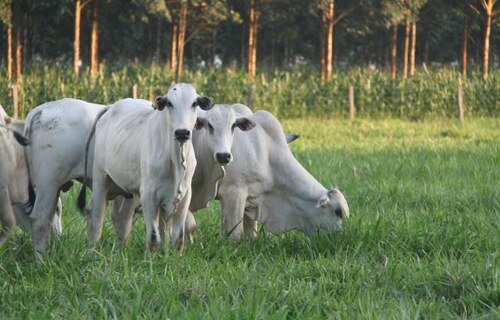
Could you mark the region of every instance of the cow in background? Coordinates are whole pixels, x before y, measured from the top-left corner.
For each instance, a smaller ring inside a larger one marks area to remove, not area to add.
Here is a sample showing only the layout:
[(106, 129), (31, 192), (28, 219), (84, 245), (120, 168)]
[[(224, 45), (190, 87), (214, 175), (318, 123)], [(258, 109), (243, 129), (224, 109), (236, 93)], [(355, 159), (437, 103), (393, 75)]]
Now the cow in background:
[[(36, 195), (33, 208), (28, 220), (31, 230), (36, 254), (39, 259), (47, 248), (50, 238), (50, 229), (51, 221), (54, 221), (53, 225), (62, 227), (58, 218), (56, 208), (60, 191), (66, 191), (71, 187), (73, 179), (83, 181), (85, 174), (85, 142), (96, 117), (105, 107), (104, 105), (90, 103), (77, 99), (65, 98), (40, 105), (33, 109), (26, 118), (25, 135), (30, 139), (30, 145), (25, 148), (26, 157), (31, 179)], [(114, 206), (112, 210), (134, 210), (135, 204), (131, 201), (122, 201), (120, 205)], [(90, 162), (86, 172), (92, 173)], [(91, 176), (85, 177), (90, 184)], [(92, 162), (93, 152), (88, 156)]]
[(25, 146), (28, 142), (17, 129), (23, 123), (9, 117), (0, 105), (0, 223), (2, 224), (0, 232), (0, 246), (5, 243), (14, 231), (16, 224), (16, 220), (12, 203), (28, 203), (28, 176), (26, 170), (22, 170), (24, 162), (19, 163), (25, 159), (18, 156), (18, 150), (22, 150), (21, 145)]

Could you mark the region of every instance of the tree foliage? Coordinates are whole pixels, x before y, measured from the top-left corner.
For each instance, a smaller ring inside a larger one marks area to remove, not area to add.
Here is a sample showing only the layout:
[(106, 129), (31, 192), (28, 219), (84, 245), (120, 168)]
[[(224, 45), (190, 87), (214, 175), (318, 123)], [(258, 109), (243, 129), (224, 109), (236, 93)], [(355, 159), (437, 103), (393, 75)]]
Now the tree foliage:
[[(416, 59), (418, 64), (451, 63), (460, 59), (464, 15), (468, 16), (469, 58), (471, 65), (481, 64), (485, 21), (485, 14), (480, 0), (469, 1), (445, 0), (335, 0), (336, 14), (346, 10), (353, 9), (348, 18), (334, 27), (334, 65), (339, 68), (346, 66), (372, 64), (383, 67), (389, 64), (390, 34), (388, 27), (395, 23), (400, 24), (407, 18), (417, 22), (418, 29)], [(102, 62), (113, 64), (132, 60), (145, 61), (157, 58), (167, 64), (171, 51), (171, 28), (173, 21), (172, 0), (106, 0), (101, 2), (99, 14), (99, 55)], [(307, 64), (314, 67), (319, 66), (320, 38), (321, 29), (317, 11), (311, 9), (311, 1), (291, 0), (261, 0), (257, 2), (260, 15), (258, 21), (257, 62), (260, 66), (285, 67), (295, 63)], [(205, 61), (209, 66), (215, 55), (219, 55), (226, 65), (244, 67), (246, 63), (248, 28), (248, 0), (186, 0), (188, 4), (185, 57), (185, 65), (190, 69)], [(23, 59), (27, 64), (39, 61), (51, 63), (56, 61), (71, 63), (73, 55), (74, 27), (74, 0), (44, 0), (34, 1), (16, 0), (12, 13), (12, 21), (17, 21), (22, 29)], [(81, 56), (84, 68), (89, 65), (92, 6), (87, 4), (82, 8), (81, 33)], [(0, 0), (0, 63), (4, 67), (7, 53), (6, 29), (9, 24), (10, 0)], [(500, 18), (492, 20), (490, 47), (490, 66), (497, 66), (500, 61)], [(398, 46), (403, 47), (403, 28), (399, 28)]]

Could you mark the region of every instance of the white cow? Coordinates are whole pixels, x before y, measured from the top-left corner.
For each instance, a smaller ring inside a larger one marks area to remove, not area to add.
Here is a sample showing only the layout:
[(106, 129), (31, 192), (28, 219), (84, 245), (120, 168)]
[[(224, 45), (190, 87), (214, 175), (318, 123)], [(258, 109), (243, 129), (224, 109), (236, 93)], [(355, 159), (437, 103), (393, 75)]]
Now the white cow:
[[(191, 182), (196, 164), (191, 138), (192, 131), (195, 126), (197, 117), (197, 107), (207, 110), (213, 106), (209, 98), (197, 94), (193, 86), (189, 84), (174, 84), (168, 91), (166, 95), (157, 97), (154, 103), (155, 110), (151, 108), (151, 103), (145, 100), (135, 99), (127, 99), (116, 102), (95, 123), (95, 154), (93, 167), (92, 196), (93, 207), (88, 222), (89, 240), (92, 244), (98, 241), (102, 232), (106, 196), (110, 193), (125, 193), (140, 198), (146, 226), (146, 236), (150, 249), (156, 249), (161, 242), (158, 211), (164, 211), (163, 219), (172, 221), (171, 245), (181, 251), (184, 244), (184, 226), (191, 197)], [(121, 217), (125, 220), (130, 220), (130, 217)]]
[(198, 164), (195, 171), (192, 183), (193, 194), (190, 206), (190, 211), (194, 212), (207, 206), (208, 202), (216, 197), (217, 191), (217, 184), (224, 175), (224, 166), (229, 165), (233, 160), (232, 151), (233, 139), (236, 129), (243, 131), (247, 131), (255, 127), (255, 122), (251, 120), (252, 116), (252, 112), (247, 106), (240, 104), (232, 105), (215, 105), (211, 110), (207, 111), (199, 110), (196, 130), (193, 135), (193, 144)]
[(24, 171), (19, 172), (18, 163), (19, 159), (16, 153), (17, 144), (15, 140), (20, 144), (26, 145), (27, 141), (19, 132), (15, 130), (18, 124), (17, 121), (11, 118), (5, 113), (4, 109), (0, 106), (0, 222), (2, 225), (0, 232), (0, 246), (7, 241), (14, 231), (16, 224), (16, 220), (12, 203), (23, 203), (28, 201), (28, 179), (27, 174), (21, 175)]
[[(233, 161), (231, 150), (233, 139), (233, 134), (236, 129), (246, 131), (253, 128), (255, 124), (248, 116), (252, 116), (252, 111), (246, 106), (241, 104), (225, 105), (221, 105), (215, 104), (213, 108), (207, 111), (199, 109), (197, 122), (193, 134), (193, 146), (198, 164), (196, 167), (192, 182), (192, 195), (185, 229), (193, 241), (196, 229), (196, 221), (191, 213), (207, 206), (208, 202), (212, 200), (216, 197), (216, 192), (217, 184), (224, 174), (223, 167)], [(117, 220), (124, 220), (128, 217), (113, 217)], [(123, 234), (124, 230), (117, 230), (117, 234)], [(128, 238), (128, 234), (122, 236)]]
[(221, 221), (222, 231), (235, 240), (241, 240), (245, 231), (255, 235), (255, 231), (251, 220), (261, 221), (267, 229), (274, 233), (280, 233), (293, 229), (297, 229), (309, 235), (317, 230), (330, 230), (341, 227), (343, 218), (349, 218), (349, 208), (346, 200), (338, 189), (327, 190), (298, 162), (289, 149), (281, 126), (277, 119), (268, 112), (259, 110), (250, 117), (257, 125), (250, 131), (246, 133), (235, 131), (232, 151), (234, 162), (225, 167), (226, 174), (219, 182), (217, 190), (217, 198), (220, 202), (221, 208)]
[[(30, 215), (32, 233), (36, 254), (39, 259), (46, 249), (50, 238), (50, 225), (53, 218), (60, 191), (70, 189), (73, 179), (82, 180), (85, 174), (84, 153), (86, 139), (97, 115), (106, 106), (86, 102), (81, 100), (67, 98), (45, 103), (32, 110), (28, 115), (26, 121), (25, 135), (30, 138), (30, 145), (25, 149), (31, 180), (36, 192), (36, 198), (33, 209)], [(133, 203), (125, 202), (127, 206), (126, 210), (133, 210)], [(88, 157), (93, 161), (93, 152)], [(56, 216), (53, 221), (60, 223)], [(91, 172), (90, 166), (87, 172)], [(87, 177), (90, 181), (91, 177)]]

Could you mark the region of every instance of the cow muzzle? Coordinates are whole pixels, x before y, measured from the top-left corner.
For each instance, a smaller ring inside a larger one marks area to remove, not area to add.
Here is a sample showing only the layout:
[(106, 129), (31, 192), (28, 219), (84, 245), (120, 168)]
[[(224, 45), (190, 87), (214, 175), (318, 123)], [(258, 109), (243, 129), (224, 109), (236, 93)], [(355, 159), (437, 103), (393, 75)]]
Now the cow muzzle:
[(231, 153), (227, 152), (217, 152), (215, 155), (216, 160), (219, 164), (224, 165), (228, 164), (229, 163), (232, 161), (232, 157)]
[(191, 138), (191, 131), (186, 129), (178, 129), (174, 131), (174, 133), (176, 140), (182, 143), (185, 142)]

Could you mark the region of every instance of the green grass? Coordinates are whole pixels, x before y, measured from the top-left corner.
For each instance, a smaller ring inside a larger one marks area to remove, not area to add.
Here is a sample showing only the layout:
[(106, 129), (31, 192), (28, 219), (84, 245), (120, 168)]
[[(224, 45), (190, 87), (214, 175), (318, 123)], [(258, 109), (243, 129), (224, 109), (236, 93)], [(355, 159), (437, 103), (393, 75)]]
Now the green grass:
[(216, 203), (196, 214), (199, 227), (196, 243), (189, 245), (181, 256), (166, 248), (153, 255), (146, 252), (142, 217), (137, 220), (130, 242), (123, 248), (119, 247), (108, 216), (102, 240), (95, 249), (88, 249), (84, 221), (74, 208), (75, 189), (62, 196), (65, 204), (64, 235), (54, 240), (44, 262), (35, 261), (30, 237), (19, 231), (0, 251), (0, 319), (40, 318), (199, 319), (295, 319), (496, 319), (500, 318), (500, 119), (469, 119), (464, 124), (444, 119), (415, 122), (394, 119), (349, 121), (307, 118), (282, 120), (286, 132), (299, 132), (302, 136), (290, 146), (305, 167), (326, 186), (338, 186), (347, 196), (352, 214), (343, 232), (316, 236), (309, 238), (296, 231), (277, 236), (260, 229), (258, 240), (234, 244), (219, 234), (218, 207)]

